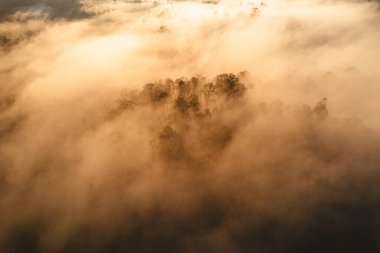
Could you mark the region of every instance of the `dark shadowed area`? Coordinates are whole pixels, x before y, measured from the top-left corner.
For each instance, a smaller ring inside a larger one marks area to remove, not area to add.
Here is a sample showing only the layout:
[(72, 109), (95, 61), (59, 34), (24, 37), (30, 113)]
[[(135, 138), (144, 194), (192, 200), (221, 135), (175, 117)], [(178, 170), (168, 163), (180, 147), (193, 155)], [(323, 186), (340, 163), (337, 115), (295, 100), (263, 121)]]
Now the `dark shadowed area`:
[(79, 0), (13, 0), (9, 1), (3, 0), (0, 3), (0, 20), (18, 11), (33, 11), (46, 12), (51, 17), (72, 18), (81, 17), (81, 4)]

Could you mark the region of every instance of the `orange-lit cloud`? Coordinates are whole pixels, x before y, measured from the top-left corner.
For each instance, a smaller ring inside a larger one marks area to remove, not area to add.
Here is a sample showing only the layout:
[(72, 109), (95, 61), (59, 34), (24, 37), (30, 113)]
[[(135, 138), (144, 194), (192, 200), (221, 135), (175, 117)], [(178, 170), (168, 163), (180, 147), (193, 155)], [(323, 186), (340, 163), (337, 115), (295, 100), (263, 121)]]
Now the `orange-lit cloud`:
[(378, 250), (379, 173), (380, 123), (378, 118), (379, 106), (380, 13), (377, 2), (349, 1), (224, 1), (215, 2), (193, 1), (143, 1), (136, 3), (125, 1), (18, 1), (0, 6), (0, 252), (372, 252)]

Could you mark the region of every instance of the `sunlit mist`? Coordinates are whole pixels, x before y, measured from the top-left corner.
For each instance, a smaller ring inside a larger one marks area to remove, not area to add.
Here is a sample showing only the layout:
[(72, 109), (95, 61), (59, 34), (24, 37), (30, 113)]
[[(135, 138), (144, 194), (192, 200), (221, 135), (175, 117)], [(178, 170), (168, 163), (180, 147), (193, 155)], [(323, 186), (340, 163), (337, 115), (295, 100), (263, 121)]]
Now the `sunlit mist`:
[(380, 248), (380, 101), (380, 1), (342, 0), (212, 0), (208, 1), (140, 0), (24, 0), (0, 1), (0, 253), (142, 252), (185, 253), (260, 253), (379, 252)]

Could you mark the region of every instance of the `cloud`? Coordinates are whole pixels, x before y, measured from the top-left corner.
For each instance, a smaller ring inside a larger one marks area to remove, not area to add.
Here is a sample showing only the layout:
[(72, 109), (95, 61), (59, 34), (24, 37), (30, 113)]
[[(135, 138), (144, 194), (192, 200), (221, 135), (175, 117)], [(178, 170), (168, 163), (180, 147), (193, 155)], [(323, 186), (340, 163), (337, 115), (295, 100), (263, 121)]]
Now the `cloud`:
[(77, 17), (81, 15), (81, 4), (79, 0), (15, 0), (11, 1), (6, 1), (8, 2), (2, 1), (0, 4), (0, 18), (11, 14), (18, 11), (30, 11), (30, 10), (47, 12), (51, 17), (61, 17), (70, 18)]
[[(212, 5), (186, 1), (170, 3), (87, 2), (75, 3), (44, 2), (51, 10), (53, 18), (20, 6), (41, 6), (34, 1), (2, 5), (2, 13), (13, 13), (0, 23), (0, 203), (0, 251), (5, 252), (351, 252), (372, 252), (378, 250), (379, 174), (379, 126), (378, 113), (380, 37), (377, 31), (380, 20), (377, 4), (372, 3), (297, 1), (274, 1), (265, 3), (224, 1)], [(71, 19), (78, 9), (92, 14), (83, 19)]]

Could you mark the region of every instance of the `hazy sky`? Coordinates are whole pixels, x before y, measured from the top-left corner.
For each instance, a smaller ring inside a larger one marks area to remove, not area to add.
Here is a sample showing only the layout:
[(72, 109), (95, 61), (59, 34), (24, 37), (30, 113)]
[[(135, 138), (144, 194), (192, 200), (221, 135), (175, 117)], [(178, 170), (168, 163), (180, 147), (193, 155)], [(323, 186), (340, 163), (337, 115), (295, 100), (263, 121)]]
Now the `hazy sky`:
[(380, 8), (377, 1), (322, 1), (312, 0), (232, 1), (128, 1), (24, 0), (0, 1), (0, 252), (301, 252), (377, 252), (380, 248), (380, 191), (378, 182), (380, 170), (380, 82)]

